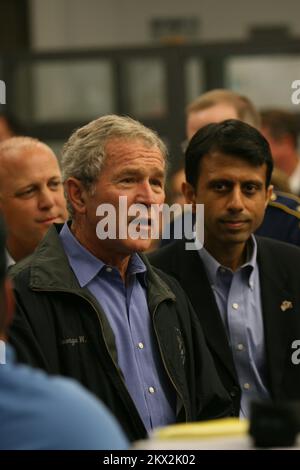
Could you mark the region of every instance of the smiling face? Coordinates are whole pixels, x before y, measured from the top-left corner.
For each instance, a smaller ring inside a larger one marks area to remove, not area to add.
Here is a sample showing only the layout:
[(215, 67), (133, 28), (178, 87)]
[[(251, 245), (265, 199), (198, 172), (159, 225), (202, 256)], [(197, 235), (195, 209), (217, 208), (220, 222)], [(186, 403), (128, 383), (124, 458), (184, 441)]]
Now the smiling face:
[(0, 169), (0, 208), (7, 226), (7, 246), (11, 255), (16, 261), (30, 254), (41, 240), (52, 223), (65, 221), (67, 217), (66, 203), (64, 196), (60, 170), (55, 156), (50, 149), (41, 145), (35, 145), (23, 149), (9, 155), (2, 155)]
[[(147, 219), (145, 230), (148, 235), (147, 239), (133, 239), (129, 236), (122, 238), (99, 240), (96, 233), (96, 227), (100, 219), (96, 214), (97, 208), (102, 204), (111, 204), (116, 210), (117, 231), (118, 231), (119, 209), (119, 196), (127, 196), (127, 207), (136, 204), (141, 204), (146, 208), (149, 215), (151, 204), (163, 204), (165, 196), (164, 188), (165, 168), (165, 160), (160, 150), (156, 147), (150, 147), (141, 140), (110, 139), (105, 148), (107, 156), (92, 194), (84, 190), (80, 182), (73, 178), (69, 178), (67, 185), (70, 199), (76, 213), (74, 223), (72, 227), (73, 232), (80, 242), (93, 254), (104, 261), (112, 260), (116, 257), (125, 257), (136, 251), (144, 251), (148, 249), (151, 243), (150, 232)], [(126, 218), (129, 224), (130, 219)]]
[(265, 209), (272, 191), (272, 186), (266, 187), (266, 164), (259, 166), (252, 166), (245, 161), (236, 157), (215, 152), (211, 155), (204, 156), (201, 161), (196, 190), (191, 185), (185, 184), (185, 194), (189, 202), (204, 204), (205, 231), (204, 246), (219, 261), (225, 251), (236, 250), (237, 256), (241, 255), (250, 236), (259, 226), (263, 219)]

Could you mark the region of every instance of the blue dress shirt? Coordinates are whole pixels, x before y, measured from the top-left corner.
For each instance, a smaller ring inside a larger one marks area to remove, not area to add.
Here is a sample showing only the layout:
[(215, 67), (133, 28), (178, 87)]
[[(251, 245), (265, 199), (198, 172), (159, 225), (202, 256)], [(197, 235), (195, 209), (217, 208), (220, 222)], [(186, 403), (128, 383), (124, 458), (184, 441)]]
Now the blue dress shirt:
[(254, 235), (248, 245), (248, 252), (247, 261), (235, 272), (222, 265), (211, 256), (205, 248), (199, 249), (199, 254), (204, 264), (225, 328), (232, 353), (242, 393), (240, 415), (242, 417), (248, 417), (251, 400), (259, 399), (269, 399), (269, 393), (267, 387), (266, 358), (265, 353), (264, 328), (262, 313), (259, 272), (257, 261), (257, 244)]
[(175, 422), (175, 392), (163, 366), (147, 304), (146, 291), (146, 266), (136, 253), (131, 256), (126, 275), (126, 286), (124, 283), (117, 268), (106, 265), (83, 247), (73, 235), (66, 223), (59, 234), (71, 267), (75, 274), (81, 287), (86, 287), (94, 296), (101, 306), (114, 333), (118, 359), (118, 364), (123, 374), (127, 388), (135, 404), (147, 431), (159, 426), (163, 426)]
[(57, 377), (49, 377), (43, 372), (21, 365), (13, 364), (13, 349), (6, 344), (5, 364), (0, 364), (0, 450), (99, 450), (118, 449), (123, 450), (128, 448), (128, 442), (114, 418), (103, 405), (103, 404), (73, 380)]

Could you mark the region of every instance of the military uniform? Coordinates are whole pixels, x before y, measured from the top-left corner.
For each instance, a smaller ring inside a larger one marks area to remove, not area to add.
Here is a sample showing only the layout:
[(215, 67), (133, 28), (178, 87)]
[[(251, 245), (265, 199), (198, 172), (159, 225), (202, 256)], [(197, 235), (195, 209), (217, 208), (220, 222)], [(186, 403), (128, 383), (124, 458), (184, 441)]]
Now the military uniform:
[(276, 191), (274, 191), (266, 210), (264, 219), (262, 224), (256, 232), (258, 235), (272, 238), (300, 246), (300, 198), (292, 194)]

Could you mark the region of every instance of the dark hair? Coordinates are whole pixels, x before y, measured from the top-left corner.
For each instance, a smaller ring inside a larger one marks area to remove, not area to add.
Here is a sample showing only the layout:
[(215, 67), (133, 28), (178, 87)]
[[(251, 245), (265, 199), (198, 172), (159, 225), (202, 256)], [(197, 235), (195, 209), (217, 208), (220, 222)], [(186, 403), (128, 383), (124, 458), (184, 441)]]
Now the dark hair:
[(218, 123), (212, 123), (198, 130), (192, 138), (185, 153), (185, 169), (187, 182), (196, 188), (200, 169), (200, 162), (203, 157), (217, 152), (244, 160), (254, 167), (258, 167), (267, 164), (266, 181), (266, 188), (270, 183), (273, 166), (273, 162), (270, 147), (267, 141), (257, 129), (239, 120), (231, 119)]
[(6, 254), (6, 249), (5, 251), (6, 243), (6, 231), (4, 221), (2, 216), (0, 213), (0, 288), (1, 290), (6, 274), (7, 267)]
[(280, 109), (272, 109), (266, 109), (261, 111), (261, 115), (262, 127), (265, 127), (270, 133), (274, 140), (280, 140), (286, 135), (291, 136), (294, 146), (297, 147), (299, 130), (299, 126), (296, 115), (291, 112)]

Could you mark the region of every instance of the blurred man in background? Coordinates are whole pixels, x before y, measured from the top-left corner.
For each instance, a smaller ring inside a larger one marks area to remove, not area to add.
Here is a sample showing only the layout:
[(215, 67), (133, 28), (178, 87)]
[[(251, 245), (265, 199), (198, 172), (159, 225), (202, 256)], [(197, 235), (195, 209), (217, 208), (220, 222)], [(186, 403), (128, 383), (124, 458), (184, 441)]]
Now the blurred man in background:
[(7, 249), (8, 265), (13, 264), (32, 253), (51, 225), (55, 222), (63, 222), (68, 218), (60, 169), (55, 155), (47, 145), (35, 139), (28, 137), (13, 137), (0, 143), (0, 210), (7, 226)]
[(295, 114), (281, 109), (274, 109), (276, 108), (263, 110), (261, 114), (262, 122), (261, 130), (263, 134), (267, 139), (270, 145), (274, 161), (274, 165), (287, 175), (290, 187), (292, 192), (297, 195), (300, 195), (300, 157), (298, 153), (298, 144), (299, 126)]

